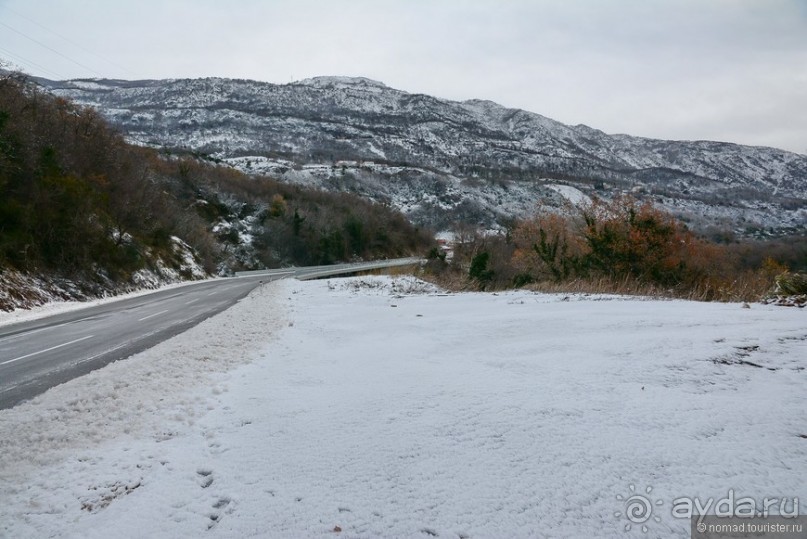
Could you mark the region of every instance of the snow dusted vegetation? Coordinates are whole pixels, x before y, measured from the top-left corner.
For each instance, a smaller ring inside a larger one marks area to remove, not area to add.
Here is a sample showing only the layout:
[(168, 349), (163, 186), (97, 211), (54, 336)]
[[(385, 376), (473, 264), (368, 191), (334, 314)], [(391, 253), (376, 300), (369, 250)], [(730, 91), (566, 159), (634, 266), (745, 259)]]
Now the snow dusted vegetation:
[[(447, 294), (414, 278), (367, 277), (305, 282), (286, 280), (262, 286), (233, 308), (152, 349), (55, 388), (29, 402), (0, 412), (0, 536), (7, 537), (385, 537), (689, 537), (689, 521), (672, 515), (673, 500), (737, 497), (807, 499), (803, 471), (807, 468), (806, 380), (807, 336), (803, 310), (769, 306), (648, 300), (610, 296), (545, 295), (528, 292)], [(652, 513), (643, 524), (627, 520), (625, 499), (636, 493), (652, 501)]]
[[(82, 290), (82, 284), (88, 284), (79, 279), (73, 280), (45, 275), (31, 275), (10, 269), (0, 270), (0, 326), (8, 324), (52, 315), (131, 296), (148, 293), (157, 289), (187, 284), (187, 280), (198, 280), (210, 277), (201, 265), (193, 248), (177, 236), (171, 236), (172, 259), (167, 261), (158, 256), (154, 258), (152, 269), (141, 269), (134, 272), (129, 285), (116, 285), (112, 282), (107, 290), (97, 286), (93, 291)], [(107, 296), (108, 293), (115, 293), (113, 297)]]

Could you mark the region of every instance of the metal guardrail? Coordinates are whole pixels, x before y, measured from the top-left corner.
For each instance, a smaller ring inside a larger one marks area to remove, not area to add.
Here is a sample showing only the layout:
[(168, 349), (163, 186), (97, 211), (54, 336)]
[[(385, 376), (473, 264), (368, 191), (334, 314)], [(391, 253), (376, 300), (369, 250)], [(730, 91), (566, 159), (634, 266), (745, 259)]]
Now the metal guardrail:
[(235, 277), (261, 276), (259, 275), (273, 276), (294, 277), (300, 280), (312, 279), (322, 277), (348, 274), (363, 271), (420, 264), (424, 262), (424, 258), (416, 257), (367, 262), (331, 265), (319, 266), (294, 267), (275, 269), (236, 272)]
[(235, 272), (234, 277), (243, 277), (263, 275), (279, 275), (288, 274), (290, 275), (295, 273), (296, 269), (289, 269), (286, 268), (282, 269), (256, 270)]

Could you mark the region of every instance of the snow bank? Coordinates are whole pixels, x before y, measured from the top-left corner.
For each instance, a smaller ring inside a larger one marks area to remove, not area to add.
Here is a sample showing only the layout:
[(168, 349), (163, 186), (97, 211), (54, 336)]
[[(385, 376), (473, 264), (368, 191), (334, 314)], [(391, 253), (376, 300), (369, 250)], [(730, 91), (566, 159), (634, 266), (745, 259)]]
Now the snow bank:
[[(363, 278), (308, 282), (284, 281), (261, 288), (235, 307), (159, 347), (50, 391), (35, 401), (0, 413), (0, 535), (15, 537), (59, 535), (93, 538), (110, 536), (207, 537), (689, 537), (689, 522), (671, 516), (675, 498), (725, 498), (732, 488), (736, 497), (807, 499), (802, 473), (807, 467), (807, 376), (807, 337), (803, 310), (677, 301), (563, 301), (563, 297), (520, 292), (501, 294), (400, 294), (393, 278)], [(639, 493), (654, 502), (646, 533), (626, 518), (626, 497)]]
[(446, 293), (441, 288), (431, 283), (418, 279), (413, 276), (402, 276), (392, 279), (386, 276), (367, 276), (348, 279), (341, 279), (329, 280), (327, 286), (330, 291), (346, 291), (354, 295), (379, 295), (399, 297), (413, 295)]

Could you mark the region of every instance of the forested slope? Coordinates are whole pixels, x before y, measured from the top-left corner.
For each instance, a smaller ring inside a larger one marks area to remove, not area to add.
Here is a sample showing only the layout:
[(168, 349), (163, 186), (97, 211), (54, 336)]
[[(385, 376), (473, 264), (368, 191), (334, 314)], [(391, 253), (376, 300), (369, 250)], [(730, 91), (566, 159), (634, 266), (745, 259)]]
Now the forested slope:
[[(0, 308), (11, 308), (48, 297), (38, 289), (51, 287), (56, 296), (79, 297), (169, 281), (229, 273), (238, 269), (326, 263), (424, 253), (432, 242), (431, 235), (410, 225), (398, 211), (354, 197), (281, 184), (268, 178), (248, 177), (229, 168), (206, 163), (190, 155), (167, 154), (131, 145), (95, 111), (55, 97), (18, 76), (7, 75), (0, 79), (0, 280)], [(20, 276), (37, 277), (37, 282)]]

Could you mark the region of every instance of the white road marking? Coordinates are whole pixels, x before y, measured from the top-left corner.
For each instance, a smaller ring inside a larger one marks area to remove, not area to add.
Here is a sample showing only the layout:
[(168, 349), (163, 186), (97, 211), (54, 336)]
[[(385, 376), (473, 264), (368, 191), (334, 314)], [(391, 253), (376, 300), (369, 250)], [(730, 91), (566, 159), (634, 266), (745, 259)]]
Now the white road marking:
[(48, 326), (20, 333), (18, 333), (0, 338), (0, 341), (10, 339), (17, 338), (29, 335), (50, 329), (57, 328), (71, 323), (73, 322), (67, 322), (61, 323), (56, 325)]
[(87, 317), (76, 320), (69, 321), (53, 325), (51, 325), (31, 330), (2, 337), (0, 337), (0, 341), (16, 338), (27, 336), (36, 333), (65, 326), (65, 325), (74, 324), (91, 319), (96, 317), (97, 315)]
[(192, 300), (191, 300), (187, 302), (186, 301), (186, 305), (188, 305), (195, 302), (199, 300), (199, 298), (197, 298)]
[(139, 319), (137, 320), (139, 321), (143, 321), (150, 318), (163, 314), (169, 311), (170, 310), (162, 310), (164, 311), (157, 312)]
[(40, 354), (44, 353), (60, 348), (82, 341), (93, 337), (95, 335), (90, 335), (65, 343), (51, 347), (46, 349), (31, 353), (9, 360), (0, 363), (0, 365), (4, 365), (34, 356)]

